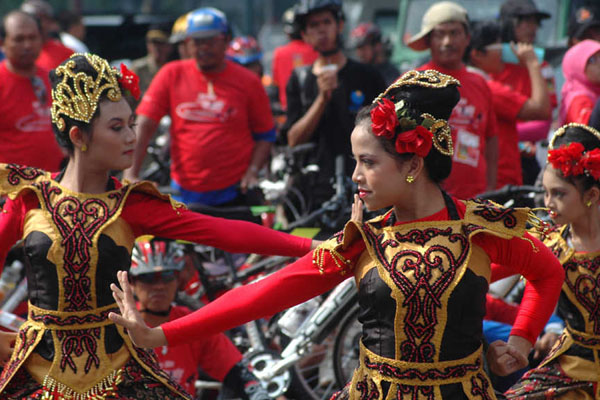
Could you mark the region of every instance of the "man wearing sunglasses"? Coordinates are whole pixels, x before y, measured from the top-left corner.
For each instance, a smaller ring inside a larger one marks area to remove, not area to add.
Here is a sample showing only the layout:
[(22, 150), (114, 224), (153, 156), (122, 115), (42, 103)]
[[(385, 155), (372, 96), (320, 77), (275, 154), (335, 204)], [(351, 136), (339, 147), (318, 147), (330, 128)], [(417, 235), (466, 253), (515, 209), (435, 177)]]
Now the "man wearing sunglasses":
[[(215, 379), (222, 382), (227, 391), (235, 393), (235, 397), (250, 400), (268, 400), (269, 396), (243, 362), (241, 353), (224, 334), (218, 334), (202, 340), (195, 341), (189, 345), (167, 346), (155, 349), (161, 367), (190, 394), (195, 395), (194, 383), (198, 378), (198, 368)], [(179, 283), (179, 275), (184, 265), (183, 258), (178, 255), (173, 243), (167, 243), (157, 240), (137, 243), (133, 253), (132, 267), (129, 274), (139, 308), (146, 322), (151, 328), (186, 315), (192, 310), (174, 303)]]
[(0, 136), (0, 163), (13, 163), (36, 167), (51, 171), (57, 171), (63, 155), (56, 141), (51, 127), (48, 71), (35, 64), (42, 45), (42, 37), (39, 24), (34, 17), (21, 11), (12, 11), (3, 18), (0, 33), (0, 43), (6, 57), (0, 64)]

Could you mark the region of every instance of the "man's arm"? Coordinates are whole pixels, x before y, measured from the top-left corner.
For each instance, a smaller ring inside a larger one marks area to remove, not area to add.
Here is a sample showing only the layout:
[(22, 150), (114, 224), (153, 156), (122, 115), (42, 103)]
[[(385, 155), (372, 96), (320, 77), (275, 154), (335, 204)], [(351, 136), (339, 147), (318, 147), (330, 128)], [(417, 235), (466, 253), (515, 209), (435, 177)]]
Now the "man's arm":
[(143, 115), (138, 115), (136, 131), (137, 140), (136, 147), (134, 151), (134, 158), (132, 167), (131, 167), (124, 171), (124, 178), (134, 182), (139, 180), (140, 169), (147, 152), (148, 145), (158, 125), (155, 121), (150, 118)]
[(259, 140), (256, 141), (248, 168), (241, 180), (240, 185), (240, 189), (244, 194), (248, 188), (258, 183), (258, 172), (265, 164), (271, 152), (272, 143), (268, 141)]
[(517, 116), (520, 120), (548, 120), (551, 116), (550, 97), (546, 81), (542, 75), (540, 64), (530, 44), (519, 43), (515, 46), (513, 46), (513, 50), (521, 62), (527, 69), (531, 83), (531, 95), (522, 107)]
[(491, 136), (486, 138), (485, 151), (485, 157), (487, 165), (486, 175), (487, 181), (487, 190), (494, 190), (496, 187), (497, 177), (498, 155), (498, 136)]
[[(288, 143), (291, 147), (308, 142), (315, 131), (329, 101), (330, 101), (332, 93), (338, 84), (336, 71), (329, 71), (318, 74), (317, 81), (319, 91), (317, 97), (308, 110), (301, 118), (292, 125), (288, 132)], [(300, 86), (299, 91), (304, 90)]]

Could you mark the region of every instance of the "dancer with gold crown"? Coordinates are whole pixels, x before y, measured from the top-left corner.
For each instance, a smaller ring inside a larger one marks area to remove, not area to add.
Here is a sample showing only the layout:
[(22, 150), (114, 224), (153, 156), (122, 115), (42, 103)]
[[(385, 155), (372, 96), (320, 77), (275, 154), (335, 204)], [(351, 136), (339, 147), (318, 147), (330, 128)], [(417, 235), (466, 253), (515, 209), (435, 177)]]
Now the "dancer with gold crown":
[[(137, 77), (122, 65), (120, 72), (110, 67), (106, 60), (91, 54), (74, 54), (52, 72), (52, 123), (59, 144), (70, 153), (68, 165), (58, 174), (24, 166), (0, 164), (0, 194), (8, 197), (0, 216), (0, 266), (12, 244), (22, 239), (25, 253), (29, 296), (28, 318), (17, 334), (14, 349), (0, 376), (0, 399), (123, 399), (142, 398), (165, 399), (190, 397), (160, 369), (153, 353), (134, 346), (124, 330), (108, 319), (109, 312), (118, 310), (109, 287), (118, 270), (128, 269), (131, 261), (131, 251), (136, 237), (145, 234), (202, 243), (230, 251), (301, 256), (310, 250), (312, 242), (246, 222), (225, 220), (194, 213), (157, 191), (152, 183), (123, 184), (109, 175), (111, 171), (131, 167), (135, 142), (134, 115), (126, 99), (126, 94), (138, 95)], [(11, 339), (6, 334), (0, 340)]]
[[(442, 191), (439, 184), (450, 173), (453, 150), (452, 136), (447, 120), (459, 99), (458, 80), (435, 71), (409, 71), (393, 84), (369, 107), (360, 111), (351, 138), (356, 165), (353, 176), (359, 191), (353, 207), (353, 218), (340, 233), (297, 262), (259, 282), (231, 291), (216, 301), (188, 316), (151, 329), (145, 326), (135, 306), (125, 271), (119, 273), (120, 288), (112, 286), (121, 314), (110, 313), (109, 318), (126, 328), (135, 344), (146, 347), (189, 341), (202, 334), (224, 330), (248, 320), (279, 311), (324, 292), (351, 276), (357, 281), (359, 296), (359, 319), (362, 324), (359, 365), (350, 384), (333, 397), (337, 399), (496, 399), (482, 362), (482, 320), (485, 313), (485, 297), (492, 275), (491, 262), (513, 266), (510, 271), (525, 275), (529, 283), (521, 309), (508, 343), (497, 343), (490, 364), (494, 372), (508, 374), (526, 365), (528, 353), (553, 309), (559, 293), (563, 273), (557, 260), (545, 246), (525, 231), (526, 222), (532, 218), (529, 210), (504, 208), (490, 203), (456, 200)], [(360, 199), (370, 211), (391, 207), (384, 215), (363, 223)]]
[(557, 225), (537, 233), (539, 238), (547, 245), (560, 261), (565, 272), (565, 278), (558, 304), (558, 312), (567, 325), (561, 335), (556, 337), (556, 343), (538, 367), (527, 372), (506, 394), (509, 399), (600, 399), (600, 288), (600, 212), (598, 207), (600, 200), (600, 132), (591, 127), (576, 123), (570, 123), (557, 130), (550, 141), (548, 163), (543, 175), (544, 199), (552, 219)]

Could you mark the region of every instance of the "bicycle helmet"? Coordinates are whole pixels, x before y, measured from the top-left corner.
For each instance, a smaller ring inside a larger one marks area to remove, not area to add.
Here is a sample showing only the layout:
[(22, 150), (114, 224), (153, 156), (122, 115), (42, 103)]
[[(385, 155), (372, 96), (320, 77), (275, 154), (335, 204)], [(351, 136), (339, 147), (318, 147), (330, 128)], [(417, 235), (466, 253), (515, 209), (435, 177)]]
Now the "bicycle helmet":
[(300, 32), (300, 28), (296, 20), (296, 11), (295, 7), (293, 7), (288, 9), (283, 13), (282, 17), (283, 29), (284, 33), (285, 33), (294, 39), (300, 39), (301, 37)]
[(169, 240), (155, 238), (148, 241), (136, 241), (132, 251), (132, 261), (129, 273), (132, 278), (140, 275), (164, 271), (175, 271), (180, 272), (183, 268), (185, 263), (184, 256), (183, 245)]
[(308, 16), (317, 12), (328, 10), (332, 12), (338, 21), (343, 19), (342, 6), (341, 0), (301, 0), (296, 9), (295, 20), (301, 29), (304, 29), (306, 19)]
[(207, 38), (222, 33), (226, 35), (229, 34), (229, 25), (225, 14), (216, 8), (206, 7), (189, 12), (187, 20), (187, 29), (186, 31), (187, 37), (196, 38)]
[(250, 36), (241, 36), (233, 39), (230, 43), (226, 51), (226, 57), (235, 62), (244, 66), (261, 60), (262, 56), (262, 52), (257, 40)]
[(169, 36), (169, 43), (176, 44), (182, 41), (186, 38), (187, 26), (187, 21), (189, 13), (187, 13), (177, 18), (173, 25), (170, 38)]
[(358, 48), (367, 45), (372, 45), (382, 41), (382, 36), (381, 31), (378, 26), (369, 22), (365, 22), (367, 23), (362, 23), (352, 30), (350, 34), (349, 45), (350, 48)]

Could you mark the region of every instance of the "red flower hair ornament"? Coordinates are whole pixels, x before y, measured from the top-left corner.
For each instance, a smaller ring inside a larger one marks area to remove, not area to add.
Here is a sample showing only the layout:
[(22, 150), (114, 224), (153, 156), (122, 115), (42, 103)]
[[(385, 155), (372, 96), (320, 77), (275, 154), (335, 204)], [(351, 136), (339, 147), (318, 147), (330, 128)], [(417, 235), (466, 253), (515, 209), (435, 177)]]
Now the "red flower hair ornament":
[(383, 98), (371, 112), (371, 125), (374, 135), (378, 137), (383, 137), (389, 140), (393, 140), (395, 136), (395, 148), (398, 153), (413, 153), (421, 157), (426, 157), (431, 149), (433, 141), (433, 135), (431, 131), (425, 127), (417, 124), (414, 120), (403, 117), (403, 128), (406, 123), (412, 123), (414, 129), (402, 132), (396, 136), (396, 128), (399, 124), (399, 117), (397, 107), (401, 109), (405, 103), (401, 102), (397, 105), (387, 98)]
[(581, 143), (573, 142), (566, 145), (562, 144), (558, 149), (550, 150), (548, 156), (548, 160), (555, 169), (559, 169), (562, 173), (564, 177), (572, 176), (576, 176), (584, 174), (592, 177), (598, 181), (600, 178), (600, 149), (596, 149), (586, 152), (584, 147)]
[(120, 84), (125, 90), (129, 91), (132, 96), (137, 100), (139, 99), (141, 92), (139, 86), (139, 79), (138, 75), (134, 72), (128, 69), (125, 64), (121, 63), (120, 67), (121, 71), (121, 76), (118, 80)]

